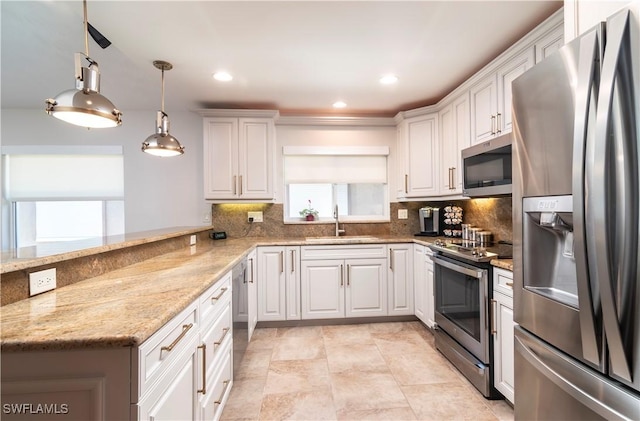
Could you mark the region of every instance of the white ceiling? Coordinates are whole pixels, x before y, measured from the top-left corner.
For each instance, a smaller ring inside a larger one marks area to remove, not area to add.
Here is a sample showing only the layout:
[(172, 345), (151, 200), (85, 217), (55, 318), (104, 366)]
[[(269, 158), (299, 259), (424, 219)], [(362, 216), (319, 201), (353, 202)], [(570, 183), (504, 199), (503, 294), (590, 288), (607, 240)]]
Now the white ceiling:
[[(294, 1), (140, 1), (88, 0), (88, 20), (114, 44), (103, 50), (90, 39), (90, 57), (99, 62), (102, 75), (101, 92), (126, 114), (127, 110), (154, 110), (160, 108), (161, 74), (151, 63), (158, 59), (170, 61), (175, 67), (165, 74), (165, 108), (167, 112), (205, 108), (257, 108), (280, 109), (282, 114), (337, 113), (344, 115), (364, 114), (392, 116), (398, 111), (435, 103), (561, 6), (559, 1)], [(32, 1), (13, 1), (1, 0), (1, 96), (3, 108), (44, 108), (44, 100), (74, 86), (73, 52), (84, 50), (81, 2), (52, 0)], [(226, 84), (212, 80), (212, 72), (223, 68), (233, 74), (234, 80)], [(378, 79), (387, 72), (396, 74), (400, 81), (392, 87), (379, 84)], [(331, 110), (331, 104), (340, 98), (349, 105), (339, 112)]]

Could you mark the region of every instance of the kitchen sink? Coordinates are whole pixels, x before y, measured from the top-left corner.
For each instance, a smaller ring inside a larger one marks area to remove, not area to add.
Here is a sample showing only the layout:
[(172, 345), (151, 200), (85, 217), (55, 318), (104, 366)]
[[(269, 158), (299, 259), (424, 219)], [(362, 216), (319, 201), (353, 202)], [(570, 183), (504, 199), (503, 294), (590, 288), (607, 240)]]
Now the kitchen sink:
[(344, 242), (346, 243), (351, 242), (356, 243), (370, 241), (379, 239), (377, 237), (364, 235), (365, 236), (338, 236), (340, 237), (332, 236), (310, 237), (306, 237), (306, 241), (310, 243), (329, 243)]

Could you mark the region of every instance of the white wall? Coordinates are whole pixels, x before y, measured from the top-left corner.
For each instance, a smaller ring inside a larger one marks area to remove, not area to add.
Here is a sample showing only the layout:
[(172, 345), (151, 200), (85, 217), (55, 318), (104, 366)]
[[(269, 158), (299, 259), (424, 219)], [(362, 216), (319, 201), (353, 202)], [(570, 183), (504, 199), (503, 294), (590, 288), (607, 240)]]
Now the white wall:
[(276, 203), (282, 203), (284, 199), (283, 162), (282, 147), (287, 146), (388, 146), (390, 151), (388, 162), (389, 196), (391, 201), (395, 201), (396, 147), (396, 130), (395, 126), (368, 127), (352, 126), (348, 127), (340, 126), (309, 126), (287, 125), (276, 125)]
[(202, 117), (192, 112), (169, 113), (172, 133), (186, 149), (184, 156), (161, 158), (143, 153), (140, 148), (144, 139), (154, 132), (155, 111), (124, 111), (122, 126), (117, 128), (89, 130), (62, 122), (45, 114), (43, 105), (43, 110), (23, 110), (1, 109), (1, 145), (122, 145), (124, 152), (125, 232), (136, 232), (168, 227), (210, 225), (203, 221), (205, 213), (210, 215), (211, 206), (204, 201), (203, 188), (202, 133)]

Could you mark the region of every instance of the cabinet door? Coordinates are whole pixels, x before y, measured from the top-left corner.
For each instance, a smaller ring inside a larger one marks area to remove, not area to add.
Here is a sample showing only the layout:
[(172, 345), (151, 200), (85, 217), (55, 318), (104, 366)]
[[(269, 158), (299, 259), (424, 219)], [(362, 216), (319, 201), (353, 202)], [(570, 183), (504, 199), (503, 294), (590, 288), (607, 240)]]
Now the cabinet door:
[(438, 177), (439, 160), (438, 157), (438, 140), (437, 113), (427, 115), (413, 118), (407, 121), (406, 132), (406, 146), (405, 153), (406, 171), (404, 183), (405, 187), (406, 197), (424, 197), (437, 195), (439, 190)]
[(275, 133), (273, 119), (256, 119), (240, 118), (239, 123), (239, 145), (238, 198), (243, 199), (273, 199), (273, 177)]
[(185, 352), (141, 401), (138, 405), (139, 419), (159, 421), (166, 420), (194, 420), (197, 412), (197, 399), (196, 392), (198, 388), (199, 374), (197, 360), (197, 354), (196, 340), (190, 343)]
[(449, 158), (453, 167), (452, 174), (454, 188), (451, 192), (455, 194), (462, 194), (463, 178), (461, 151), (471, 145), (470, 128), (469, 93), (465, 92), (455, 99), (452, 105), (454, 117), (454, 131), (456, 151), (454, 156)]
[(345, 299), (345, 291), (344, 260), (306, 260), (301, 262), (301, 319), (316, 319), (339, 318), (345, 317), (344, 305)]
[(260, 247), (258, 250), (258, 276), (257, 280), (258, 304), (258, 321), (267, 321), (286, 320), (286, 296), (285, 267), (284, 257), (285, 251), (284, 247)]
[(534, 65), (534, 48), (528, 48), (523, 52), (510, 60), (499, 68), (497, 72), (498, 86), (498, 108), (496, 121), (497, 127), (497, 134), (512, 132), (512, 109), (511, 105), (512, 101), (512, 81)]
[(417, 244), (414, 247), (413, 265), (414, 263), (414, 302), (415, 314), (423, 323), (427, 324), (426, 315), (426, 267), (424, 255), (425, 255), (425, 247)]
[(491, 321), (494, 323), (494, 359), (495, 363), (494, 374), (494, 385), (510, 402), (514, 403), (514, 328), (515, 324), (513, 320), (513, 299), (499, 292), (494, 292), (494, 316), (495, 320)]
[(345, 297), (346, 301), (345, 310), (346, 317), (381, 316), (387, 316), (387, 282), (386, 269), (387, 259), (349, 259), (345, 261), (346, 266), (345, 268), (346, 282)]
[(290, 246), (285, 248), (286, 260), (286, 320), (301, 320), (300, 291), (300, 262), (299, 258), (300, 254), (300, 246)]
[(434, 290), (434, 265), (431, 259), (432, 254), (428, 248), (425, 254), (426, 278), (426, 288), (425, 315), (426, 323), (428, 327), (435, 327), (435, 313)]
[(388, 315), (414, 315), (414, 307), (413, 246), (410, 244), (394, 244), (388, 246), (389, 250), (388, 273), (387, 279), (388, 287)]
[(537, 64), (556, 51), (564, 45), (564, 30), (562, 26), (559, 26), (535, 43), (535, 63)]
[(204, 173), (204, 193), (205, 199), (232, 199), (237, 198), (238, 188), (237, 183), (238, 167), (238, 118), (204, 118), (204, 140), (203, 149), (204, 163), (203, 167)]
[(248, 333), (248, 341), (250, 341), (258, 320), (258, 303), (257, 280), (257, 251), (255, 250), (248, 255), (247, 260), (247, 303)]
[(456, 142), (455, 129), (455, 115), (453, 110), (453, 106), (450, 104), (441, 109), (439, 113), (440, 171), (440, 195), (448, 195), (455, 191), (455, 182), (453, 179), (453, 172), (457, 166), (457, 156), (459, 152)]
[(497, 95), (497, 86), (495, 74), (491, 74), (470, 88), (471, 121), (471, 140), (472, 146), (494, 137), (496, 133)]

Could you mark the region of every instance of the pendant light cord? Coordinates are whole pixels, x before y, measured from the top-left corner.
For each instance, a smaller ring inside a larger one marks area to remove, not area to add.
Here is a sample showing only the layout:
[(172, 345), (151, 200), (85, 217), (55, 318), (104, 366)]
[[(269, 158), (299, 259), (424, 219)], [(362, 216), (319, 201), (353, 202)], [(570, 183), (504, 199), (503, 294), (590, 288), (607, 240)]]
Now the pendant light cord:
[(85, 54), (88, 58), (89, 54), (89, 50), (88, 33), (88, 28), (87, 7), (87, 0), (83, 0), (84, 18), (84, 22), (85, 42)]
[(161, 110), (164, 115), (164, 93), (165, 89), (164, 74), (165, 69), (162, 67), (161, 71), (162, 77), (161, 75), (162, 84), (161, 103)]

